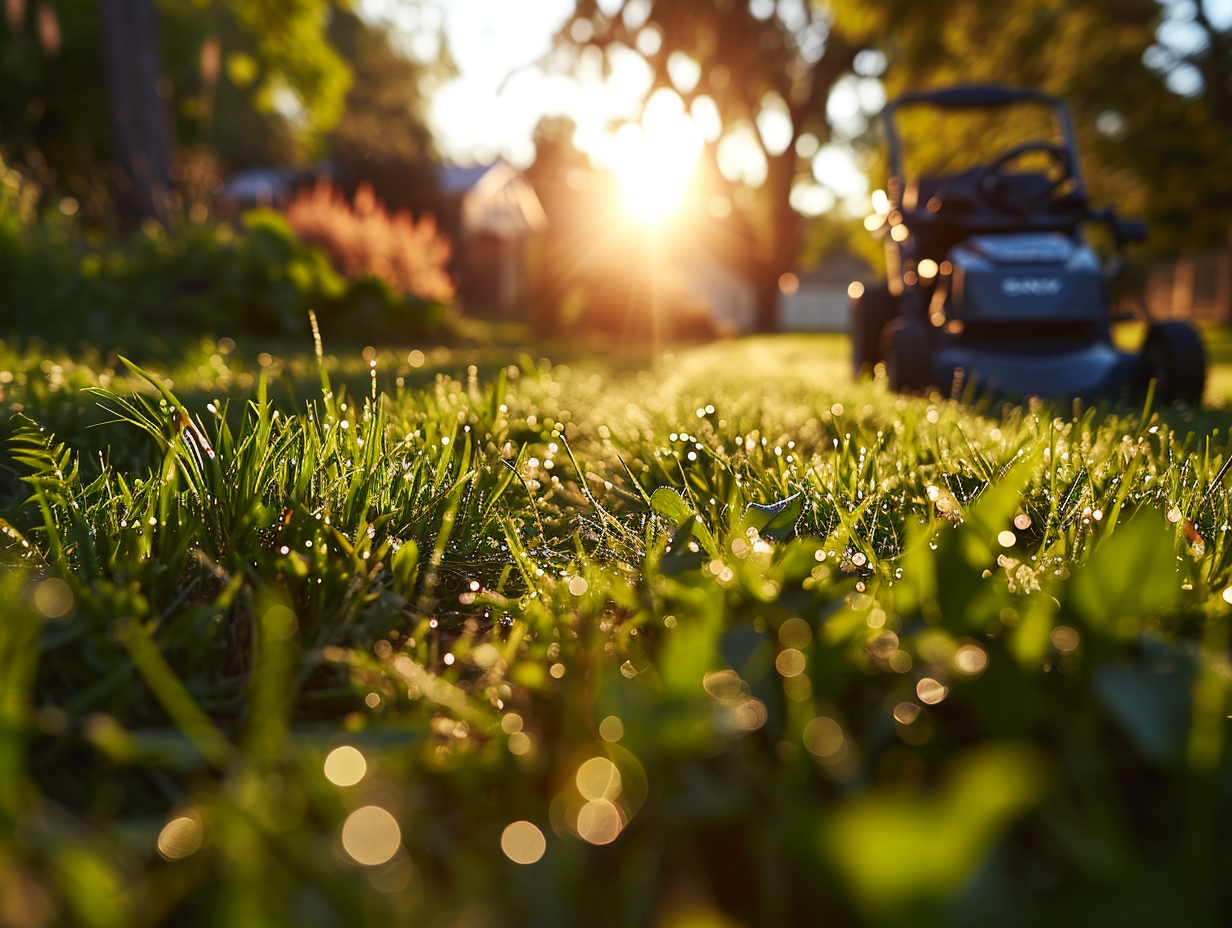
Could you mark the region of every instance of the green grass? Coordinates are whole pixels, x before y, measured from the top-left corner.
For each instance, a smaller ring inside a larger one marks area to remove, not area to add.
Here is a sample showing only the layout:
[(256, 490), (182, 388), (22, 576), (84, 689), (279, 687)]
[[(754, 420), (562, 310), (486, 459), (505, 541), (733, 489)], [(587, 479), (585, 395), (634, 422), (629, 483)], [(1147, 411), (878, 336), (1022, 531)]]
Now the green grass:
[[(636, 353), (599, 355), (578, 347), (381, 350), (370, 359), (246, 358), (205, 345), (156, 377), (105, 359), (0, 358), (15, 419), (4, 491), (7, 545), (0, 671), (0, 924), (368, 925), (424, 921), (442, 925), (640, 925), (1216, 923), (1225, 907), (1232, 769), (1225, 737), (1232, 679), (1228, 632), (1229, 418), (1218, 398), (1206, 410), (965, 406), (939, 397), (894, 397), (881, 382), (851, 383), (841, 338), (756, 338), (674, 351), (648, 373)], [(366, 769), (353, 786), (325, 761), (341, 745), (358, 749)], [(515, 863), (539, 834), (542, 859)]]

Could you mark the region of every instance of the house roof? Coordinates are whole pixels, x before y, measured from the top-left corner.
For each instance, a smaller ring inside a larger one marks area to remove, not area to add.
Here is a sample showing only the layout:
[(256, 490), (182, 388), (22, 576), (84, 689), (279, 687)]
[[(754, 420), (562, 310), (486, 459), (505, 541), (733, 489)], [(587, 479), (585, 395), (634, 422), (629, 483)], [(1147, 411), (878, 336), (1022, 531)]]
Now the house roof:
[(438, 169), (438, 176), (441, 188), (446, 193), (457, 195), (463, 194), (473, 189), (478, 182), (493, 166), (489, 164), (464, 167), (454, 166), (443, 166)]
[(547, 219), (540, 201), (523, 173), (502, 159), (482, 169), (447, 169), (460, 172), (453, 176), (456, 183), (462, 183), (479, 173), (462, 195), (462, 225), (468, 233), (484, 233), (505, 237), (518, 237), (531, 233), (542, 232), (547, 226)]
[(332, 177), (333, 168), (329, 161), (304, 167), (294, 166), (258, 166), (236, 173), (226, 180), (222, 198), (244, 205), (281, 205), (287, 201), (297, 186), (321, 177)]

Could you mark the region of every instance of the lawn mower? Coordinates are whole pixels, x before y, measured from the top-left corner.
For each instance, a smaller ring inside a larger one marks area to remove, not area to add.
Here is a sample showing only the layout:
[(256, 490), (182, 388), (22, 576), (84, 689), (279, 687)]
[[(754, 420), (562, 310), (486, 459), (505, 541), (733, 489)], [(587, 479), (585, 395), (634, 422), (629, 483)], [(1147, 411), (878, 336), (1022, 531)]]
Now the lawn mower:
[[(1112, 210), (1091, 208), (1081, 179), (1073, 123), (1061, 100), (1035, 91), (980, 85), (905, 94), (884, 108), (889, 170), (886, 201), (868, 224), (886, 241), (888, 281), (852, 290), (851, 321), (855, 372), (883, 361), (891, 388), (903, 391), (960, 387), (1010, 396), (1128, 398), (1145, 393), (1153, 380), (1158, 401), (1198, 404), (1204, 388), (1206, 364), (1202, 341), (1193, 327), (1179, 320), (1150, 323), (1141, 354), (1123, 352), (1113, 344), (1106, 286), (1121, 265), (1124, 244), (1145, 239), (1144, 223), (1119, 219)], [(903, 145), (894, 116), (906, 106), (929, 106), (946, 110), (1000, 110), (1022, 104), (1044, 105), (1056, 130), (1053, 139), (1029, 140), (1006, 149), (987, 162), (955, 173), (905, 177)], [(1083, 228), (1102, 223), (1110, 232), (1117, 256), (1105, 266), (1084, 237)]]

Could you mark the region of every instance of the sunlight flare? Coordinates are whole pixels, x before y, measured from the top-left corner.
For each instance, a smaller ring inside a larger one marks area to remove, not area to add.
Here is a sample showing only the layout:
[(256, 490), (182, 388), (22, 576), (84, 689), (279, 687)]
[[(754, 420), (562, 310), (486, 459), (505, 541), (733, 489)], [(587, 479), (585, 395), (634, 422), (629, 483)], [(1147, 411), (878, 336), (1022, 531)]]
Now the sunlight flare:
[(649, 99), (640, 124), (626, 124), (616, 133), (612, 163), (621, 181), (626, 208), (635, 216), (651, 222), (662, 220), (678, 207), (692, 178), (704, 144), (700, 129), (685, 109), (679, 96), (670, 91), (658, 91)]

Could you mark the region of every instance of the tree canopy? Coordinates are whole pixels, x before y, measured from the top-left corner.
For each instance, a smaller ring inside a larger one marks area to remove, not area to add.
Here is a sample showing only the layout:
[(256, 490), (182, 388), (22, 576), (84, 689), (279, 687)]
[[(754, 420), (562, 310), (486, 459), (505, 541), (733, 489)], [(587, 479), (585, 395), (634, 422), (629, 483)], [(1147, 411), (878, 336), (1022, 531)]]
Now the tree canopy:
[[(753, 247), (741, 249), (749, 259), (748, 271), (758, 290), (758, 327), (768, 329), (774, 327), (778, 279), (793, 263), (800, 246), (801, 216), (790, 205), (793, 183), (811, 169), (798, 144), (807, 133), (813, 137), (812, 148), (829, 137), (824, 106), (834, 82), (851, 68), (855, 49), (830, 28), (828, 13), (801, 1), (776, 5), (770, 0), (690, 0), (652, 5), (644, 0), (628, 0), (620, 4), (581, 0), (572, 19), (560, 30), (561, 45), (591, 45), (605, 51), (619, 44), (639, 51), (653, 70), (653, 88), (673, 88), (689, 106), (716, 112), (724, 133), (738, 132), (758, 146), (765, 159), (764, 178), (739, 177), (729, 168), (725, 178), (740, 208), (732, 220)], [(719, 160), (720, 137), (709, 140), (704, 158), (711, 177), (725, 177)], [(756, 187), (757, 196), (745, 195)]]
[[(161, 73), (156, 90), (171, 116), (171, 134), (180, 147), (206, 146), (224, 165), (293, 160), (321, 152), (326, 134), (340, 121), (351, 72), (326, 32), (333, 4), (320, 0), (156, 0), (158, 47), (152, 51)], [(100, 5), (94, 0), (57, 0), (56, 6), (13, 0), (0, 27), (0, 148), (44, 185), (76, 196), (89, 219), (100, 222), (107, 214), (113, 149), (108, 123), (108, 86), (99, 78), (104, 72)]]
[[(835, 4), (835, 25), (858, 44), (883, 50), (889, 60), (884, 79), (891, 96), (911, 88), (963, 82), (992, 82), (1037, 88), (1064, 98), (1074, 117), (1083, 153), (1085, 178), (1095, 200), (1151, 219), (1151, 250), (1157, 254), (1206, 247), (1225, 238), (1232, 215), (1232, 111), (1226, 110), (1232, 66), (1232, 32), (1214, 27), (1202, 4), (1130, 0), (1080, 0), (1059, 4), (1045, 0), (1012, 0), (994, 5), (973, 0), (878, 0), (872, 3), (843, 0)], [(977, 144), (973, 137), (958, 142), (949, 134), (933, 138), (932, 147)]]
[[(994, 5), (980, 0), (837, 0), (827, 5), (806, 0), (622, 0), (582, 0), (557, 37), (559, 47), (593, 46), (606, 53), (618, 44), (639, 51), (653, 73), (652, 89), (672, 87), (688, 105), (714, 107), (723, 128), (708, 143), (704, 164), (714, 167), (724, 139), (737, 133), (760, 146), (767, 166), (764, 178), (728, 177), (737, 215), (754, 237), (763, 327), (773, 324), (774, 281), (797, 260), (806, 222), (793, 206), (818, 169), (811, 161), (820, 147), (836, 138), (861, 151), (876, 187), (882, 177), (879, 128), (861, 119), (878, 109), (877, 81), (881, 100), (910, 88), (966, 82), (993, 82), (1039, 88), (1062, 97), (1073, 110), (1083, 148), (1085, 174), (1094, 199), (1152, 220), (1154, 252), (1203, 247), (1224, 239), (1232, 214), (1232, 25), (1215, 19), (1207, 3), (1147, 0), (1005, 0)], [(975, 139), (935, 132), (931, 146), (970, 147)], [(838, 120), (839, 102), (858, 91), (853, 120)], [(841, 210), (831, 210), (820, 222), (842, 225)]]

